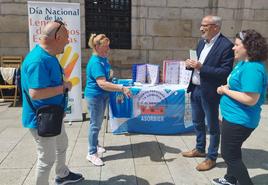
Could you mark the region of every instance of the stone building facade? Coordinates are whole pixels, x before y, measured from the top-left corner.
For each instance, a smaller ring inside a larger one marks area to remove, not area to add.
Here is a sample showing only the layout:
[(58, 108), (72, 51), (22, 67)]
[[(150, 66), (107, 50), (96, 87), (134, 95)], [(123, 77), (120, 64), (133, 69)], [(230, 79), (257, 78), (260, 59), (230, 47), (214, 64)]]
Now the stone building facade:
[[(188, 58), (190, 48), (195, 48), (197, 42), (200, 36), (199, 28), (202, 17), (208, 14), (213, 14), (223, 17), (222, 33), (232, 40), (237, 32), (243, 29), (253, 28), (260, 32), (264, 37), (268, 39), (268, 0), (132, 0), (132, 21), (131, 25), (132, 43), (132, 49), (127, 50), (115, 49), (111, 50), (110, 61), (115, 71), (115, 76), (122, 78), (131, 78), (131, 65), (134, 63), (152, 63), (161, 65), (163, 60), (168, 59), (174, 59), (183, 60)], [(0, 0), (0, 55), (25, 55), (29, 50), (27, 12), (27, 0)], [(85, 15), (84, 0), (55, 0), (58, 2), (71, 2), (80, 3), (81, 13), (81, 29), (82, 33), (81, 37), (82, 49), (82, 76), (84, 77), (86, 63), (91, 53), (90, 49), (86, 49), (85, 24)]]

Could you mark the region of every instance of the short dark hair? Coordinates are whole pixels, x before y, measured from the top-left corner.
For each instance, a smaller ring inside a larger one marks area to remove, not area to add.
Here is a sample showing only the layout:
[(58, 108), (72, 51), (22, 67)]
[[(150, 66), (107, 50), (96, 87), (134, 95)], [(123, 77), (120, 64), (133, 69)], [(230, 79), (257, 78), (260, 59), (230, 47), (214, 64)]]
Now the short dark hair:
[(265, 39), (261, 34), (256, 31), (252, 29), (247, 29), (249, 30), (244, 30), (236, 34), (236, 38), (240, 39), (242, 42), (244, 46), (247, 51), (248, 56), (250, 61), (264, 61), (267, 59), (268, 55), (268, 48), (267, 43)]

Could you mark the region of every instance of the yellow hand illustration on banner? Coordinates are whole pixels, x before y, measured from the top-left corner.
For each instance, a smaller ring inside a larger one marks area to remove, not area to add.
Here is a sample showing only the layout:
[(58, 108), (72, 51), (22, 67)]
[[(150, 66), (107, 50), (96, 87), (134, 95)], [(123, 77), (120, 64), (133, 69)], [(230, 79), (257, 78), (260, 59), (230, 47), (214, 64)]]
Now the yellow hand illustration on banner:
[[(72, 72), (77, 62), (79, 57), (78, 53), (74, 52), (73, 54), (72, 52), (72, 48), (73, 49), (71, 45), (67, 45), (64, 52), (62, 55), (58, 55), (57, 57), (59, 60), (61, 65), (64, 70), (65, 78), (66, 81), (70, 81), (71, 82), (73, 87), (79, 84), (80, 80), (78, 76), (73, 76), (75, 77), (70, 78)], [(72, 57), (71, 54), (71, 52), (72, 54)], [(71, 56), (71, 58), (69, 57)]]

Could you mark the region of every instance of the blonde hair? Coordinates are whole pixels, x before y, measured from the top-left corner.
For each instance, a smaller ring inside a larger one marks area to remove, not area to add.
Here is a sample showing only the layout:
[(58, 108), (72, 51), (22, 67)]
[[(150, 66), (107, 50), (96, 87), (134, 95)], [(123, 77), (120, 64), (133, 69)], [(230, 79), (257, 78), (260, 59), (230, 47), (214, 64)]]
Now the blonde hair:
[[(110, 44), (110, 41), (108, 37), (107, 38), (105, 34), (98, 34), (98, 35), (94, 33), (92, 33), (90, 37), (88, 42), (88, 46), (94, 50), (96, 49), (96, 45), (101, 45), (105, 43)], [(98, 37), (100, 38), (96, 40), (95, 38)]]
[(93, 49), (95, 48), (94, 41), (94, 39), (97, 35), (94, 33), (92, 34), (91, 35), (88, 42), (88, 46)]

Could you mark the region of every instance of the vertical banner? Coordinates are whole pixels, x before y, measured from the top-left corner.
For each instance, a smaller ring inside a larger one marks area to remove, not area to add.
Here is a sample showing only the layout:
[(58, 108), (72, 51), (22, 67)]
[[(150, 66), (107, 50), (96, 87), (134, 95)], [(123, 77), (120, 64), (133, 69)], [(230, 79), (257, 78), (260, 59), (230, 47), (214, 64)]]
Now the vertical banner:
[(38, 44), (42, 29), (49, 21), (59, 20), (65, 23), (67, 28), (69, 32), (69, 44), (67, 45), (63, 54), (57, 56), (64, 71), (66, 80), (71, 82), (73, 86), (72, 90), (68, 93), (69, 101), (67, 109), (66, 121), (81, 121), (82, 119), (81, 80), (81, 42), (80, 35), (81, 37), (80, 22), (80, 4), (78, 3), (39, 2), (34, 1), (28, 1), (28, 13), (29, 35), (30, 50), (34, 48), (36, 44)]

